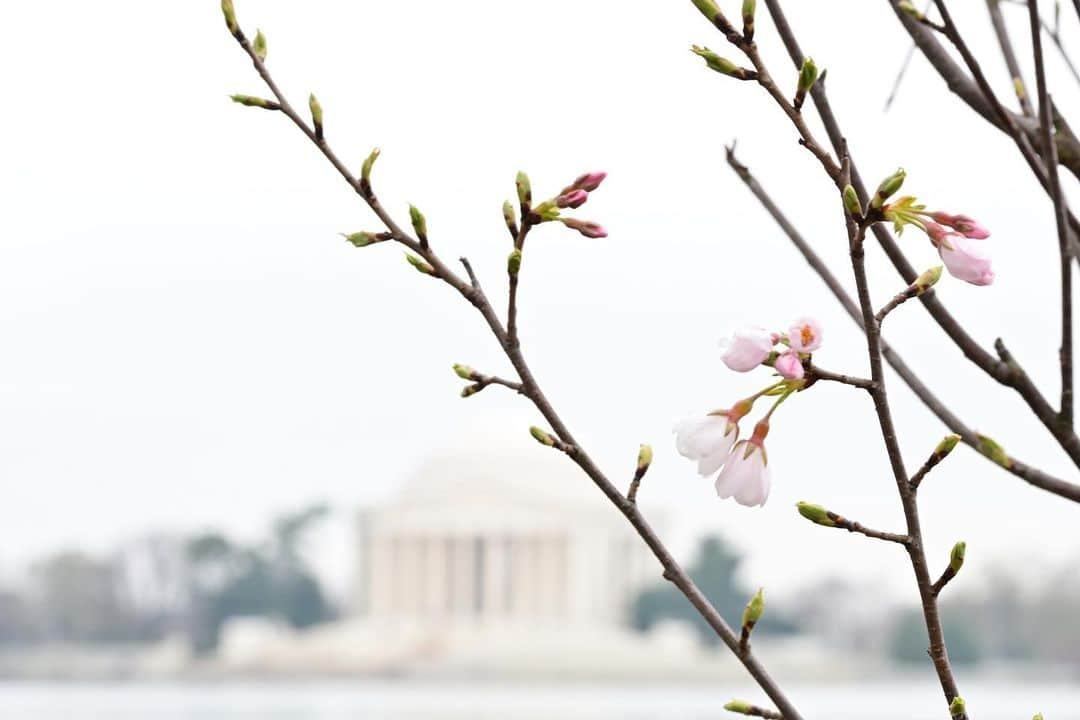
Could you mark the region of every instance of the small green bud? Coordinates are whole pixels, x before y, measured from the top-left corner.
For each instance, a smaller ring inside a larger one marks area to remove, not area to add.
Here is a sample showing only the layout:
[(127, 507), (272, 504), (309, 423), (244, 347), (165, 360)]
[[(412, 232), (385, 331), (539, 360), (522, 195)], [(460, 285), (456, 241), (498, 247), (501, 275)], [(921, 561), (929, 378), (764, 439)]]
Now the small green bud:
[(799, 75), (797, 89), (804, 93), (808, 91), (818, 79), (819, 74), (819, 70), (812, 58), (806, 57), (803, 62)]
[(356, 233), (348, 234), (340, 233), (344, 238), (358, 248), (365, 247), (380, 240), (377, 234), (365, 231), (361, 231)]
[(507, 268), (508, 273), (511, 277), (515, 277), (519, 274), (522, 258), (521, 250), (516, 248), (508, 255)]
[(898, 4), (898, 8), (906, 14), (916, 20), (921, 22), (921, 21), (925, 20), (925, 14), (917, 9), (912, 2), (908, 0), (904, 0)]
[(723, 706), (725, 710), (732, 712), (746, 715), (750, 714), (753, 707), (749, 702), (739, 699), (734, 699), (727, 703)]
[(923, 294), (934, 286), (940, 279), (942, 275), (943, 266), (936, 266), (925, 271), (919, 276), (911, 286), (914, 290), (914, 295), (919, 296)]
[(980, 453), (981, 453), (1004, 468), (1010, 468), (1012, 465), (1012, 461), (1002, 446), (990, 437), (977, 433), (977, 447)]
[(370, 179), (373, 166), (375, 162), (378, 158), (381, 152), (379, 148), (374, 148), (363, 162), (361, 172), (361, 179), (363, 184), (370, 187)]
[(323, 111), (319, 102), (314, 94), (309, 94), (309, 107), (311, 114), (312, 120), (315, 130), (316, 138), (321, 139), (323, 135)]
[(751, 629), (760, 619), (763, 613), (765, 604), (764, 603), (763, 588), (759, 588), (757, 592), (745, 607), (742, 619), (742, 624), (744, 628)]
[(957, 696), (952, 701), (950, 705), (950, 715), (954, 718), (956, 718), (964, 715), (966, 711), (965, 702), (961, 697)]
[(959, 541), (953, 547), (950, 556), (949, 568), (955, 573), (959, 572), (964, 563), (966, 548), (966, 543), (963, 541)]
[(693, 53), (704, 59), (708, 67), (718, 73), (744, 80), (751, 79), (757, 75), (737, 65), (728, 59), (717, 54), (706, 47), (694, 45), (691, 49)]
[(832, 518), (830, 513), (822, 506), (801, 501), (797, 505), (798, 512), (807, 519), (817, 524), (829, 527), (836, 527), (836, 523)]
[(504, 220), (511, 233), (515, 235), (517, 234), (517, 221), (516, 212), (511, 201), (505, 201), (502, 208)]
[(418, 208), (410, 204), (409, 209), (412, 226), (419, 240), (423, 243), (427, 243), (427, 233), (426, 218)]
[(252, 45), (253, 50), (256, 56), (261, 60), (265, 60), (267, 56), (267, 44), (265, 36), (261, 30), (257, 30), (257, 33)]
[(463, 379), (469, 380), (473, 379), (475, 372), (471, 367), (461, 364), (453, 364), (453, 370), (457, 376)]
[(1039, 714), (1034, 715), (1032, 720), (1043, 720), (1043, 716), (1041, 713), (1037, 713)]
[(418, 271), (424, 274), (430, 275), (434, 275), (434, 268), (421, 258), (411, 254), (407, 253), (406, 254), (407, 261)]
[(711, 21), (721, 12), (713, 0), (692, 0), (695, 6), (705, 17)]
[(1023, 100), (1026, 96), (1026, 89), (1022, 79), (1016, 76), (1013, 80), (1013, 84), (1015, 93), (1018, 99)]
[(637, 460), (636, 472), (638, 477), (643, 476), (650, 466), (653, 460), (653, 450), (649, 444), (641, 444), (639, 450), (639, 454)]
[(754, 30), (754, 23), (756, 8), (756, 0), (743, 0), (742, 10), (743, 28), (743, 32), (744, 38), (748, 41), (753, 40)]
[(228, 29), (235, 37), (239, 32), (238, 22), (237, 20), (234, 5), (232, 0), (221, 0), (221, 7)]
[(842, 195), (845, 208), (850, 215), (861, 218), (863, 213), (857, 192), (853, 186), (849, 184), (844, 187)]
[(871, 201), (872, 207), (876, 209), (881, 208), (885, 201), (899, 190), (903, 183), (906, 177), (906, 173), (901, 167), (898, 170), (883, 180), (877, 189), (874, 196)]
[(543, 445), (550, 447), (555, 446), (555, 439), (549, 434), (543, 430), (533, 425), (530, 429), (530, 433), (533, 438)]
[(257, 107), (269, 110), (276, 110), (280, 107), (278, 103), (274, 101), (259, 97), (239, 94), (230, 95), (232, 101), (245, 106), (252, 107)]
[(467, 398), (479, 392), (484, 389), (484, 386), (478, 383), (470, 385), (463, 388), (460, 394), (461, 398)]
[(945, 437), (936, 447), (933, 454), (940, 459), (944, 459), (957, 445), (961, 439), (960, 435), (953, 434)]
[(517, 173), (515, 181), (519, 203), (524, 207), (528, 207), (531, 205), (532, 197), (531, 183), (528, 176), (523, 170)]

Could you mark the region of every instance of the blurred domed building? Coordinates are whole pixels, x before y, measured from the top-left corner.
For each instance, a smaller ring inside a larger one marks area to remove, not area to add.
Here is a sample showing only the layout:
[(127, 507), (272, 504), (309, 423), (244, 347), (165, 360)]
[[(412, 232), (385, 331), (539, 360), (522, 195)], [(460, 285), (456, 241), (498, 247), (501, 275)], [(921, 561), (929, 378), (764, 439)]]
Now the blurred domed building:
[(358, 565), (351, 612), (373, 621), (414, 621), (424, 624), (491, 624), (626, 625), (635, 593), (659, 579), (659, 566), (630, 526), (577, 467), (562, 454), (536, 445), (524, 432), (523, 438), (503, 439), (504, 431), (480, 435), (454, 449), (431, 456), (407, 481), (399, 495), (390, 502), (361, 511), (358, 521)]

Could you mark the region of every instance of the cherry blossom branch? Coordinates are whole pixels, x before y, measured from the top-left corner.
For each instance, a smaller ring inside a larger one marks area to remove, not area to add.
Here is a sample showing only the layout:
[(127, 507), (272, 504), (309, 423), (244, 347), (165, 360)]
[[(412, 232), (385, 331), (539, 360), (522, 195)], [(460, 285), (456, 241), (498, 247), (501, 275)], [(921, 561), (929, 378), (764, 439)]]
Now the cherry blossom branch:
[(1073, 423), (1073, 350), (1072, 321), (1072, 277), (1066, 218), (1067, 208), (1058, 174), (1057, 147), (1053, 139), (1051, 129), (1052, 104), (1047, 89), (1037, 0), (1028, 0), (1029, 17), (1036, 73), (1037, 90), (1039, 99), (1039, 120), (1044, 159), (1054, 206), (1059, 245), (1061, 288), (1061, 342), (1059, 353), (1061, 377), (1060, 422), (1070, 427)]
[[(965, 424), (930, 390), (894, 349), (882, 339), (882, 354), (905, 383), (932, 413), (940, 419), (946, 427), (961, 437), (964, 443), (1031, 485), (1076, 502), (1080, 502), (1080, 486), (1052, 476), (1013, 457), (1006, 456), (1004, 460), (985, 451), (977, 433)], [(858, 307), (843, 285), (776, 204), (747, 167), (736, 158), (733, 147), (729, 147), (727, 154), (728, 163), (778, 224), (810, 266), (822, 280), (856, 324), (861, 328), (863, 322)]]
[(957, 575), (963, 565), (966, 552), (966, 543), (961, 541), (955, 544), (950, 554), (950, 562), (937, 581), (935, 581), (931, 588), (934, 597), (937, 597), (945, 586)]
[[(954, 707), (959, 694), (948, 658), (935, 596), (932, 592), (922, 538), (918, 507), (903, 462), (889, 406), (883, 370), (880, 328), (874, 316), (865, 266), (865, 235), (868, 228), (883, 219), (880, 210), (873, 210), (858, 218), (844, 200), (849, 243), (849, 253), (857, 290), (858, 304), (867, 343), (867, 351), (874, 388), (870, 390), (883, 440), (905, 515), (908, 541), (904, 543), (916, 578), (930, 645), (929, 653), (947, 701)], [(775, 84), (761, 80), (771, 78), (755, 45), (732, 31), (731, 26), (715, 3), (708, 0), (694, 0), (695, 6), (723, 32), (731, 44), (742, 50), (752, 63), (762, 85), (795, 124), (800, 136), (800, 143), (819, 159), (823, 167), (836, 186), (842, 200), (851, 178), (851, 162), (842, 139), (837, 150), (843, 165), (833, 163), (830, 156), (818, 146), (811, 133), (792, 116), (793, 107), (784, 96), (775, 92)], [(961, 708), (951, 711), (955, 720), (968, 720), (965, 711)], [(800, 85), (808, 62), (805, 58), (800, 65)], [(880, 209), (880, 203), (870, 207)]]
[(807, 371), (806, 375), (808, 387), (818, 380), (834, 382), (848, 385), (865, 390), (872, 390), (875, 384), (869, 379), (835, 373), (825, 370), (815, 365), (811, 365)]
[[(1074, 463), (1080, 468), (1080, 439), (1072, 429), (1057, 421), (1057, 413), (1024, 372), (991, 355), (976, 342), (947, 310), (934, 293), (929, 292), (920, 297), (923, 305), (938, 324), (961, 350), (966, 357), (1000, 383), (1016, 390)], [(823, 83), (819, 82), (812, 87), (810, 92), (832, 145), (838, 152), (847, 145), (828, 100)], [(880, 223), (872, 226), (872, 231), (893, 264), (908, 283), (914, 282), (917, 274), (887, 229)], [(806, 60), (777, 0), (765, 0), (775, 25), (794, 64), (800, 68)], [(914, 37), (926, 37), (944, 55), (943, 50), (934, 38), (902, 10), (897, 7), (899, 0), (889, 0)], [(967, 58), (971, 57), (956, 30), (942, 0), (936, 0), (950, 38)], [(851, 182), (864, 206), (869, 198), (853, 161), (851, 167)], [(1013, 137), (1022, 148), (1027, 140), (1019, 134)], [(989, 89), (984, 76), (978, 71), (979, 84)], [(1070, 214), (1070, 227), (1080, 226)], [(1035, 165), (1033, 171), (1042, 161), (1033, 156)], [(1010, 116), (997, 104), (1003, 116)], [(945, 54), (946, 63), (953, 63)]]
[(461, 393), (462, 397), (469, 397), (481, 391), (491, 385), (500, 385), (513, 390), (520, 394), (523, 390), (521, 383), (505, 379), (500, 377), (481, 374), (468, 366), (457, 364), (452, 368), (460, 378), (471, 381), (473, 384), (466, 386)]
[(576, 442), (565, 424), (540, 388), (515, 338), (511, 337), (465, 262), (470, 281), (463, 281), (442, 261), (428, 243), (419, 241), (401, 228), (380, 204), (367, 176), (371, 162), (365, 164), (365, 172), (359, 179), (353, 176), (327, 143), (320, 115), (312, 128), (293, 108), (270, 75), (263, 60), (266, 53), (255, 49), (238, 26), (232, 0), (222, 0), (222, 6), (229, 29), (274, 97), (276, 107), (268, 108), (282, 113), (311, 141), (345, 181), (364, 201), (386, 227), (391, 239), (417, 254), (410, 261), (418, 270), (449, 285), (478, 310), (521, 380), (519, 392), (530, 400), (552, 429), (551, 433), (534, 428), (532, 432), (539, 441), (561, 451), (580, 468), (628, 521), (661, 564), (664, 578), (673, 583), (738, 659), (787, 720), (801, 720), (801, 716), (751, 651), (739, 649), (739, 638), (668, 550), (633, 502), (623, 496), (592, 459)]

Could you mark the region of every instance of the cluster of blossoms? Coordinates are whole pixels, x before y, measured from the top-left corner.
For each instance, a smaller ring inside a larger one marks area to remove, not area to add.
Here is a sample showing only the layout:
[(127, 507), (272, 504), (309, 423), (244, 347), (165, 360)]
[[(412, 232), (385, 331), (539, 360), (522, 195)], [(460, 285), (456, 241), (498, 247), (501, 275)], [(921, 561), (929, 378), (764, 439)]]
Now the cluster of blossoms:
[(904, 196), (887, 205), (883, 201), (898, 190), (906, 175), (901, 168), (883, 182), (873, 200), (875, 208), (879, 208), (885, 220), (892, 222), (897, 233), (901, 233), (906, 226), (912, 225), (925, 232), (936, 249), (950, 274), (959, 279), (972, 284), (982, 286), (991, 284), (994, 279), (991, 256), (985, 244), (980, 242), (990, 236), (990, 232), (976, 220), (966, 215), (934, 211), (929, 211), (912, 196)]
[[(800, 318), (784, 333), (775, 333), (756, 327), (742, 328), (724, 343), (723, 363), (736, 372), (748, 372), (761, 365), (772, 366), (781, 377), (779, 381), (736, 403), (729, 409), (716, 410), (703, 417), (689, 418), (678, 423), (674, 429), (677, 451), (689, 459), (697, 461), (699, 474), (706, 477), (719, 471), (715, 481), (716, 493), (722, 498), (732, 497), (740, 504), (747, 506), (763, 506), (772, 488), (767, 454), (764, 444), (772, 414), (783, 401), (806, 386), (804, 363), (809, 363), (812, 352), (821, 346), (823, 335), (821, 325), (811, 318)], [(749, 439), (739, 440), (739, 423), (752, 409), (758, 398), (774, 395), (777, 399), (763, 418), (756, 423)]]
[[(531, 189), (528, 178), (524, 173), (519, 173), (517, 179), (518, 196), (523, 209), (527, 209), (529, 223), (536, 224), (552, 221), (558, 221), (588, 238), (602, 238), (607, 236), (607, 231), (596, 222), (574, 218), (562, 217), (561, 210), (578, 208), (588, 200), (590, 192), (595, 191), (606, 177), (606, 172), (589, 172), (581, 175), (572, 183), (560, 191), (558, 195), (531, 208)], [(513, 212), (505, 208), (504, 213)]]

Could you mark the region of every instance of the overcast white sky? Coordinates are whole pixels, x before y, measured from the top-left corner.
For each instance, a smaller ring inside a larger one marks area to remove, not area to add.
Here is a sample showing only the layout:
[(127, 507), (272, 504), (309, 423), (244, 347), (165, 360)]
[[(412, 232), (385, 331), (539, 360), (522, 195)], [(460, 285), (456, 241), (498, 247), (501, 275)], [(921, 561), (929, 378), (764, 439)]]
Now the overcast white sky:
[[(445, 288), (414, 273), (390, 245), (356, 251), (334, 233), (378, 228), (371, 214), (283, 117), (232, 105), (226, 95), (264, 90), (223, 26), (217, 2), (58, 2), (6, 4), (0, 12), (0, 54), (8, 101), (0, 141), (0, 576), (61, 545), (103, 549), (153, 529), (219, 526), (241, 534), (256, 533), (273, 513), (324, 498), (343, 510), (387, 496), (425, 456), (491, 415), (525, 428), (534, 419), (517, 398), (494, 389), (462, 402), (452, 362), (504, 374), (507, 367), (473, 311)], [(769, 441), (775, 491), (762, 511), (720, 501), (671, 446), (675, 419), (728, 404), (763, 385), (768, 373), (730, 374), (720, 363), (716, 340), (737, 324), (783, 327), (796, 316), (816, 313), (827, 327), (819, 363), (837, 371), (868, 372), (858, 331), (723, 162), (723, 144), (738, 137), (740, 154), (840, 275), (848, 279), (844, 237), (828, 182), (760, 89), (707, 72), (689, 44), (724, 45), (688, 2), (442, 2), (237, 0), (242, 25), (268, 34), (271, 69), (298, 104), (314, 89), (325, 108), (328, 138), (356, 166), (374, 145), (384, 149), (375, 174), (380, 196), (400, 218), (411, 201), (427, 213), (432, 242), (445, 257), (470, 256), (490, 294), (500, 294), (508, 245), (499, 210), (519, 169), (530, 171), (537, 195), (555, 191), (583, 170), (604, 169), (610, 178), (578, 214), (606, 224), (610, 238), (591, 241), (544, 226), (529, 241), (521, 298), (524, 343), (539, 378), (581, 440), (617, 479), (629, 475), (639, 441), (654, 444), (658, 458), (642, 492), (645, 509), (667, 508), (680, 553), (696, 531), (722, 531), (750, 552), (747, 576), (779, 594), (825, 572), (881, 580), (906, 591), (908, 566), (896, 548), (809, 527), (791, 507), (797, 499), (818, 501), (868, 524), (899, 530), (902, 518), (868, 400), (848, 387), (819, 387), (790, 401), (775, 417)], [(787, 2), (802, 44), (829, 72), (830, 93), (864, 174), (876, 179), (903, 164), (911, 191), (935, 207), (974, 214), (993, 229), (998, 281), (989, 289), (943, 280), (940, 295), (981, 341), (1003, 336), (1050, 396), (1055, 396), (1057, 252), (1047, 201), (1008, 142), (955, 101), (920, 58), (891, 113), (881, 108), (908, 43), (884, 2)], [(1001, 558), (1041, 569), (1078, 556), (1077, 507), (1029, 487), (961, 448), (922, 492), (925, 533), (935, 562), (963, 537), (975, 570)], [(886, 335), (963, 418), (1030, 462), (1074, 480), (1078, 474), (1014, 395), (981, 377), (917, 307), (892, 315)], [(904, 450), (911, 464), (920, 463), (945, 430), (895, 381), (893, 397)], [(957, 11), (1003, 92), (1009, 88), (980, 2)], [(794, 85), (794, 75), (763, 11), (757, 34), (777, 78)], [(876, 299), (884, 301), (902, 287), (874, 246), (870, 251)], [(1051, 69), (1058, 104), (1074, 108), (1078, 93), (1055, 59)], [(926, 238), (912, 232), (903, 242), (916, 266), (937, 264)], [(1006, 6), (1025, 56), (1023, 11)], [(341, 533), (325, 557), (345, 558)]]

